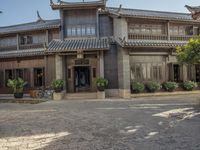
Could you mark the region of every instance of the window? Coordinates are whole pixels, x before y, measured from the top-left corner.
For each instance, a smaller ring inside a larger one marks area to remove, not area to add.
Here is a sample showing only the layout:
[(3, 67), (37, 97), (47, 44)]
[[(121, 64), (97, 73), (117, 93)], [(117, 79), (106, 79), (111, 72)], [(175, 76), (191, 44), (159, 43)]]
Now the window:
[(3, 87), (4, 83), (4, 71), (2, 70), (0, 70), (0, 87)]
[(35, 68), (34, 71), (34, 86), (36, 87), (40, 87), (45, 85), (44, 82), (45, 84), (44, 70), (44, 68)]
[(93, 78), (96, 78), (96, 68), (93, 68)]
[(68, 36), (72, 36), (71, 28), (68, 28), (67, 30), (67, 34)]
[(32, 36), (21, 36), (20, 39), (20, 43), (21, 45), (32, 44), (33, 43), (33, 39)]
[(170, 26), (170, 35), (193, 35), (193, 26), (189, 26), (177, 25), (172, 25), (174, 26)]
[(164, 34), (164, 26), (162, 25), (146, 24), (130, 24), (129, 27), (129, 33), (138, 34), (149, 34), (147, 35), (151, 34), (156, 35)]
[(72, 29), (72, 36), (76, 36), (76, 28), (74, 26)]
[(80, 26), (75, 26), (69, 27), (71, 26), (67, 27), (67, 36), (70, 37), (74, 37), (89, 36), (95, 36), (96, 32), (96, 27), (93, 25), (84, 25), (82, 26), (78, 25)]
[(136, 81), (158, 81), (162, 80), (162, 66), (161, 64), (145, 63), (135, 63), (137, 64), (133, 64), (131, 68), (131, 80)]

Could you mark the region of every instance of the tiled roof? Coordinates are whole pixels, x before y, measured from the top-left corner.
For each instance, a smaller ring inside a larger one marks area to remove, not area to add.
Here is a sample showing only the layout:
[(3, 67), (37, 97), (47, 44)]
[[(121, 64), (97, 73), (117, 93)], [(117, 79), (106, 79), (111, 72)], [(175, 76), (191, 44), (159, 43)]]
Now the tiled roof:
[(68, 51), (85, 50), (100, 50), (109, 49), (110, 43), (112, 40), (108, 38), (85, 38), (81, 39), (67, 39), (63, 41), (59, 40), (55, 40), (51, 41), (48, 47), (47, 52), (63, 52)]
[(55, 28), (59, 28), (60, 24), (60, 20), (58, 19), (54, 20), (49, 20), (39, 21), (38, 23), (38, 21), (30, 23), (16, 25), (3, 27), (0, 27), (0, 35), (3, 34), (13, 33), (24, 32), (32, 30), (41, 30)]
[(93, 7), (101, 6), (105, 6), (106, 0), (90, 1), (74, 2), (67, 2), (59, 0), (59, 1), (55, 3), (51, 0), (51, 5), (52, 9), (68, 8), (71, 8), (79, 6), (80, 9), (80, 7), (84, 7), (95, 6)]
[(45, 55), (44, 54), (44, 49), (31, 49), (27, 50), (20, 50), (10, 51), (6, 51), (0, 52), (0, 58), (7, 58), (20, 57), (35, 56)]
[(175, 41), (166, 41), (150, 40), (130, 40), (126, 41), (122, 42), (124, 41), (117, 42), (123, 47), (155, 47), (170, 48), (175, 48), (179, 46), (185, 46), (183, 45), (187, 44), (187, 42)]
[[(121, 8), (107, 7), (108, 12), (112, 14), (124, 17), (129, 17), (146, 18), (158, 19), (175, 20), (181, 20), (190, 21), (194, 21), (190, 13), (183, 13), (171, 12), (157, 11), (147, 10), (133, 9)], [(199, 22), (200, 22), (200, 20), (196, 20)]]

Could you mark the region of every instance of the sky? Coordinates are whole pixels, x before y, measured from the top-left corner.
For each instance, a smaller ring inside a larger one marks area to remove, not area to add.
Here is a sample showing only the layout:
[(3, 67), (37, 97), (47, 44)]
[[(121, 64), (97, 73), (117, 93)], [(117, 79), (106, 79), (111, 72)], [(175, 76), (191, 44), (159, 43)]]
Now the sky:
[[(50, 0), (0, 0), (0, 11), (4, 11), (3, 12), (0, 16), (0, 26), (6, 26), (36, 21), (37, 19), (37, 10), (39, 11), (42, 18), (47, 20), (50, 19), (58, 19), (59, 17), (59, 12), (57, 11), (53, 11), (50, 6)], [(182, 12), (188, 12), (186, 8), (185, 9), (185, 4), (193, 6), (200, 6), (200, 0), (108, 0), (107, 6), (114, 7), (118, 7), (121, 3), (123, 7), (128, 8), (140, 9), (155, 10), (163, 11)], [(62, 0), (65, 1), (74, 2), (79, 1), (77, 0)], [(52, 1), (56, 1), (58, 0), (54, 0)]]

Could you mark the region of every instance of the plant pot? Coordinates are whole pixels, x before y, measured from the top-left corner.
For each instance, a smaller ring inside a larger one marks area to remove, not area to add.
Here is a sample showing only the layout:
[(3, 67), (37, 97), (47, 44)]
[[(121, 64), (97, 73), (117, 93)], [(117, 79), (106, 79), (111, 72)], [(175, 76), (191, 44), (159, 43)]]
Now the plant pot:
[(103, 86), (97, 86), (98, 91), (102, 92), (105, 91), (105, 87)]
[(23, 98), (23, 93), (14, 93), (14, 98), (20, 99), (18, 98)]
[(59, 93), (54, 92), (53, 95), (53, 100), (63, 100), (65, 95), (63, 92)]
[(54, 89), (56, 93), (61, 93), (63, 90), (63, 88), (56, 88), (58, 89)]

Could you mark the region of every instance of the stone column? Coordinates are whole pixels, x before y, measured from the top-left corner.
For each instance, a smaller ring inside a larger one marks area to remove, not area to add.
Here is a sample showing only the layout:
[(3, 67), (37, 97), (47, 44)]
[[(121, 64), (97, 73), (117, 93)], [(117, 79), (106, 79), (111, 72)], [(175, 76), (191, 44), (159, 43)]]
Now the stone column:
[(56, 75), (56, 79), (63, 79), (63, 61), (62, 56), (56, 55), (55, 58), (55, 63)]
[(100, 77), (104, 78), (104, 53), (105, 52), (101, 51), (99, 53), (99, 63), (100, 73)]
[(118, 74), (119, 90), (119, 96), (123, 98), (130, 98), (130, 93), (131, 95), (130, 88), (130, 67), (129, 54), (127, 49), (119, 48), (118, 55)]
[(30, 86), (33, 87), (34, 87), (34, 69), (32, 68), (30, 68)]
[(187, 76), (187, 65), (185, 64), (183, 64), (183, 70), (182, 68), (183, 77), (183, 81), (187, 81), (188, 77)]

